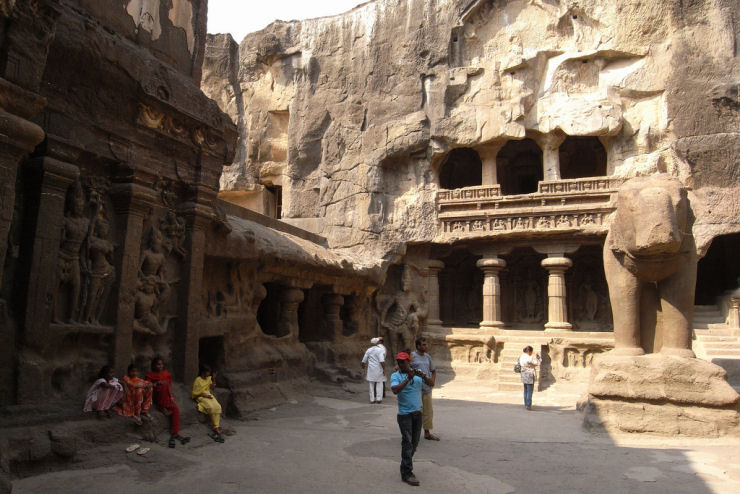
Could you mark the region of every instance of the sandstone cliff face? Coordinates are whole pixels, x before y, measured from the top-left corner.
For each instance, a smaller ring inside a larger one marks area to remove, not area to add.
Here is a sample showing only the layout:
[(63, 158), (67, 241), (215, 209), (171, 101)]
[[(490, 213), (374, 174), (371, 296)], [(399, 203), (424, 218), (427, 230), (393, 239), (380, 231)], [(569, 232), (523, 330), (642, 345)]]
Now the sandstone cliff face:
[(408, 242), (430, 242), (437, 236), (436, 192), (439, 187), (439, 165), (452, 148), (466, 146), (483, 153), (487, 145), (530, 136), (546, 147), (545, 135), (597, 136), (607, 152), (607, 175), (630, 177), (667, 171), (694, 188), (693, 206), (697, 216), (694, 231), (701, 252), (716, 234), (739, 231), (740, 153), (740, 4), (733, 0), (660, 2), (587, 0), (376, 0), (338, 16), (289, 23), (279, 22), (246, 37), (238, 47), (228, 35), (209, 36), (202, 87), (239, 126), (240, 144), (235, 163), (222, 175), (221, 190), (248, 190), (261, 182), (283, 185), (283, 218), (315, 218), (316, 232), (328, 237), (331, 247), (373, 246), (381, 256)]

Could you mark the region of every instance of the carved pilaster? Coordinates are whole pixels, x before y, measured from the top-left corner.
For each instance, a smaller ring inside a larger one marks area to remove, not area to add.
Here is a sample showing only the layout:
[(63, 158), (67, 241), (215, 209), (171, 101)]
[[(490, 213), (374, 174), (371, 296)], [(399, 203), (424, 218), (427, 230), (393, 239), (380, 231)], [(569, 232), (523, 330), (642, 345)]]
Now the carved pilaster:
[(37, 358), (54, 346), (55, 340), (48, 335), (49, 328), (54, 308), (54, 294), (56, 289), (59, 253), (67, 189), (79, 177), (79, 170), (76, 166), (46, 157), (32, 160), (26, 163), (33, 178), (29, 184), (29, 197), (35, 213), (34, 240), (26, 263), (28, 267), (24, 328), (22, 340), (25, 347), (24, 356), (19, 363), (17, 397), (19, 403), (32, 403), (42, 401), (47, 397), (48, 376), (43, 376)]
[(428, 313), (426, 321), (427, 328), (440, 327), (442, 324), (440, 317), (439, 273), (444, 267), (444, 262), (437, 260), (430, 260), (427, 265), (427, 268), (425, 273), (427, 285), (427, 295)]
[(506, 261), (497, 257), (485, 257), (477, 261), (476, 266), (484, 271), (483, 296), (483, 319), (480, 323), (480, 328), (492, 328), (503, 327), (504, 323), (501, 320), (501, 296), (500, 279), (499, 274), (502, 269), (506, 267)]
[(198, 368), (198, 357), (200, 333), (199, 326), (203, 317), (201, 300), (206, 238), (206, 234), (212, 222), (212, 209), (195, 202), (189, 204), (180, 212), (187, 222), (187, 231), (183, 249), (186, 253), (182, 274), (180, 293), (178, 300), (178, 315), (173, 360), (177, 375), (186, 382), (190, 382), (196, 377)]
[(123, 375), (131, 360), (133, 328), (135, 304), (142, 238), (145, 218), (149, 214), (156, 199), (156, 194), (154, 190), (134, 183), (120, 183), (112, 186), (112, 198), (119, 225), (124, 225), (119, 257), (116, 260), (116, 269), (119, 274), (119, 281), (118, 290), (115, 296), (115, 333), (113, 347), (113, 362), (117, 375)]

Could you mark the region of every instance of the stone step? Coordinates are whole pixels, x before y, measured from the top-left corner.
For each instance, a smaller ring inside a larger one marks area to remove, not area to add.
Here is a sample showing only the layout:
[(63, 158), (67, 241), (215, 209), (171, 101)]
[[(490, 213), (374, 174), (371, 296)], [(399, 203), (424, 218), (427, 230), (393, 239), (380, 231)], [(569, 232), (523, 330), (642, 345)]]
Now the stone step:
[(740, 358), (740, 349), (707, 349), (705, 352), (706, 357), (709, 358), (723, 357)]
[(735, 330), (730, 329), (726, 327), (724, 328), (711, 328), (700, 330), (696, 330), (695, 334), (697, 337), (706, 335), (707, 336), (736, 336)]
[(726, 336), (710, 335), (696, 334), (696, 341), (703, 343), (703, 344), (717, 342), (736, 342), (740, 343), (740, 337), (736, 336)]
[(723, 322), (710, 323), (694, 322), (694, 329), (698, 330), (717, 329), (724, 329), (729, 327)]
[(694, 308), (694, 312), (697, 313), (711, 312), (715, 312), (719, 313), (720, 311), (718, 306), (716, 305), (695, 305)]
[(714, 350), (719, 349), (736, 350), (740, 350), (740, 342), (735, 341), (733, 342), (708, 342), (702, 343), (706, 351), (712, 349)]

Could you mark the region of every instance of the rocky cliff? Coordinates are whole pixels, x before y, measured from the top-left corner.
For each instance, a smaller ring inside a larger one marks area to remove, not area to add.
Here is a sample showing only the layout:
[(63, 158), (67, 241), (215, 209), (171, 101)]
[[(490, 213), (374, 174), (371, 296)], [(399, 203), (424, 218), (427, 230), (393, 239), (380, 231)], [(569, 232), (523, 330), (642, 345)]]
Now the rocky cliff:
[(383, 256), (406, 242), (430, 242), (437, 236), (436, 192), (439, 187), (439, 166), (451, 149), (466, 146), (483, 155), (488, 147), (529, 136), (546, 148), (548, 135), (597, 136), (607, 154), (607, 175), (630, 176), (669, 172), (694, 189), (695, 235), (701, 252), (716, 234), (740, 231), (740, 165), (740, 4), (733, 0), (668, 0), (663, 2), (582, 0), (376, 0), (338, 16), (295, 22), (276, 22), (259, 32), (248, 35), (239, 46), (227, 35), (209, 36), (202, 87), (239, 126), (240, 144), (236, 162), (222, 175), (221, 188), (226, 191), (252, 191), (261, 184), (282, 184), (284, 219), (312, 218), (312, 228), (329, 239), (331, 247), (375, 246)]

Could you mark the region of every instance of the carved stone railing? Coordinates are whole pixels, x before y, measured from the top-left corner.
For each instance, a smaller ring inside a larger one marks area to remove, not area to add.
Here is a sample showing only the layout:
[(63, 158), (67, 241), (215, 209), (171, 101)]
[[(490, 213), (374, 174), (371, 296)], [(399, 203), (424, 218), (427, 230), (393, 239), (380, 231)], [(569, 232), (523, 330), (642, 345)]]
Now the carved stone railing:
[(500, 185), (496, 185), (468, 187), (459, 189), (443, 189), (438, 192), (437, 196), (439, 204), (453, 204), (473, 202), (490, 199), (498, 199), (502, 197)]
[(586, 178), (552, 181), (539, 181), (538, 194), (578, 194), (601, 193), (615, 190), (624, 182), (625, 178), (613, 177), (597, 177), (593, 178)]
[(501, 196), (499, 185), (471, 187), (453, 190), (441, 190), (438, 194), (439, 234), (444, 237), (507, 235), (529, 234), (544, 232), (566, 232), (605, 233), (607, 229), (607, 218), (614, 210), (615, 193), (624, 180), (619, 178), (600, 177), (546, 182), (540, 182), (538, 192), (513, 196)]

